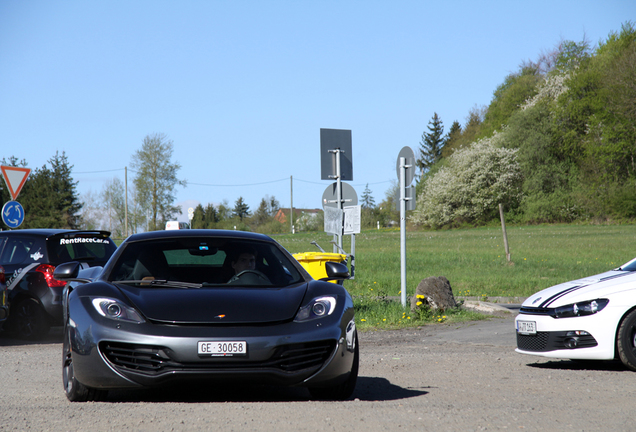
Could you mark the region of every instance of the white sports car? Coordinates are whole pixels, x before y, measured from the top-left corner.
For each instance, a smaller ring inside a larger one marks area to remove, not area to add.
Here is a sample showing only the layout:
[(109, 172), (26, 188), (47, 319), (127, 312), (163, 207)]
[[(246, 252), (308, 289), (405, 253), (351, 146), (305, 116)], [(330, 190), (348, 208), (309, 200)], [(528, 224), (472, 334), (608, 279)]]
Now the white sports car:
[(594, 276), (560, 284), (543, 290), (531, 296), (522, 304), (519, 315), (515, 319), (518, 353), (555, 358), (601, 360), (620, 359), (626, 367), (636, 371), (636, 258), (617, 269)]

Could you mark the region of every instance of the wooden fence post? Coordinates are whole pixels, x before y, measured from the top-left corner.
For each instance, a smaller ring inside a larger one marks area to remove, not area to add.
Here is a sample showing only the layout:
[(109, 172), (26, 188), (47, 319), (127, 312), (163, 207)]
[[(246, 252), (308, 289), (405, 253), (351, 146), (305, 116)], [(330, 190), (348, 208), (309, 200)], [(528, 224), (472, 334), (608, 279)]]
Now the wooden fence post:
[(505, 224), (503, 208), (502, 204), (499, 204), (499, 210), (501, 223), (502, 227), (504, 242), (505, 251), (507, 260), (509, 263), (511, 260), (511, 256), (510, 254), (508, 242), (506, 228)]

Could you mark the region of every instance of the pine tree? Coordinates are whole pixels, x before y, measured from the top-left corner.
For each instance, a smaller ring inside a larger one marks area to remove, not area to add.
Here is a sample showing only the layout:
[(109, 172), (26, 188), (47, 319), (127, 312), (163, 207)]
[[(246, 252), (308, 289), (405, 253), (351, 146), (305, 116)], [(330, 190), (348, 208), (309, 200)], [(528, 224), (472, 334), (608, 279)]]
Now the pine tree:
[(204, 213), (204, 228), (211, 229), (215, 228), (217, 223), (219, 222), (219, 214), (217, 208), (211, 203), (206, 206)]
[(207, 228), (205, 225), (205, 220), (206, 214), (204, 210), (202, 205), (200, 203), (195, 207), (191, 223), (191, 228), (196, 229), (200, 229)]
[(422, 140), (420, 143), (420, 157), (417, 161), (417, 164), (420, 169), (422, 174), (426, 172), (441, 158), (441, 154), (444, 143), (443, 133), (444, 133), (443, 123), (437, 114), (435, 112), (427, 127), (429, 132), (424, 132), (422, 135)]
[(362, 208), (373, 208), (375, 207), (375, 203), (374, 199), (372, 195), (372, 191), (369, 189), (368, 182), (362, 195), (362, 205), (361, 203)]
[(249, 216), (249, 207), (244, 201), (242, 197), (239, 197), (235, 203), (235, 206), (233, 210), (233, 215), (238, 217), (242, 221), (244, 217)]
[(442, 157), (447, 158), (457, 148), (458, 141), (461, 136), (462, 132), (462, 128), (459, 122), (457, 120), (452, 123), (449, 131), (444, 138), (444, 142), (442, 150)]

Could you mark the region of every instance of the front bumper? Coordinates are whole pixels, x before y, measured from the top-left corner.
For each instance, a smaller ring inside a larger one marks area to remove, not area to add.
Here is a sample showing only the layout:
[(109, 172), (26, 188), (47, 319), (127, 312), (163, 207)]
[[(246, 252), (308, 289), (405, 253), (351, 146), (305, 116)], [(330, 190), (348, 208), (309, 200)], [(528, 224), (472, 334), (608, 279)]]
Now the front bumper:
[[(338, 384), (348, 378), (353, 362), (354, 350), (347, 341), (347, 327), (353, 319), (353, 310), (347, 311), (341, 316), (330, 316), (322, 319), (300, 323), (291, 322), (275, 325), (253, 326), (190, 326), (160, 325), (148, 323), (136, 324), (111, 320), (90, 312), (80, 297), (70, 302), (70, 339), (76, 380), (89, 387), (100, 388), (120, 388), (163, 385), (176, 381), (200, 380), (231, 381), (244, 380), (252, 382), (285, 385), (325, 386)], [(199, 341), (246, 341), (248, 355), (215, 357), (198, 355), (197, 345)]]
[[(547, 315), (519, 314), (515, 319), (515, 326), (517, 337), (517, 345), (516, 352), (524, 354), (554, 358), (604, 360), (611, 360), (615, 358), (615, 345), (616, 331), (623, 312), (618, 309), (609, 307), (594, 315), (557, 319)], [(531, 321), (536, 323), (536, 334), (523, 334), (519, 332), (519, 321)]]

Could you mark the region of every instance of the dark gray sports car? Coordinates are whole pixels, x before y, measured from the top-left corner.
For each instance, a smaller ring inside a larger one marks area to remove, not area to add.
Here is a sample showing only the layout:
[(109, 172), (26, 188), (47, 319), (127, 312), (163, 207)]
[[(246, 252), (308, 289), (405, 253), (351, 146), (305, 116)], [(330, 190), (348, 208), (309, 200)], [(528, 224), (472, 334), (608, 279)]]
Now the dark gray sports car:
[[(63, 383), (68, 400), (83, 401), (103, 399), (109, 389), (162, 385), (193, 380), (240, 380), (289, 386), (306, 386), (314, 398), (343, 400), (351, 396), (357, 379), (359, 355), (352, 299), (342, 285), (314, 280), (292, 256), (274, 240), (264, 235), (233, 231), (203, 230), (153, 231), (134, 235), (123, 242), (105, 266), (82, 269), (82, 264), (71, 262), (57, 266), (54, 278), (68, 282), (63, 295), (65, 330), (63, 349)], [(343, 280), (349, 277), (348, 268), (343, 263), (327, 262), (327, 280)]]

